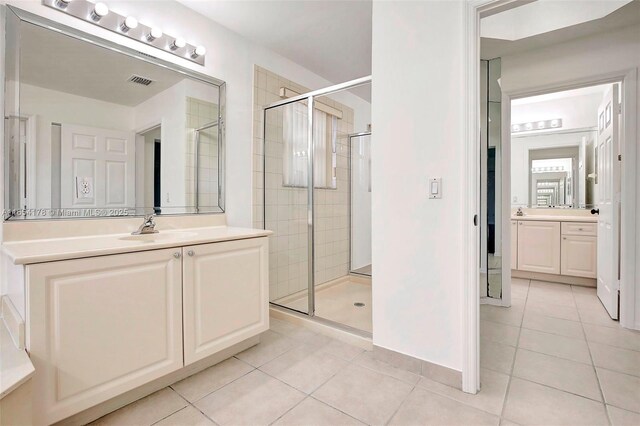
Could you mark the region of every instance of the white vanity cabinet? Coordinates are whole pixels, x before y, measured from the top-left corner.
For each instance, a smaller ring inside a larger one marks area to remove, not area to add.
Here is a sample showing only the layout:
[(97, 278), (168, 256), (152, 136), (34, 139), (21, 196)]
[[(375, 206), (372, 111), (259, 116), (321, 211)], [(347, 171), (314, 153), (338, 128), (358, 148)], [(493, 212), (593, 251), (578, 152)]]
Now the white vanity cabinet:
[(34, 424), (49, 424), (62, 419), (178, 369), (183, 366), (182, 351), (182, 274), (181, 248), (176, 248), (36, 264), (26, 266), (27, 300), (27, 347), (36, 371), (34, 378)]
[[(187, 370), (192, 373), (209, 365), (207, 358), (216, 359), (236, 345), (242, 346), (268, 329), (268, 237), (249, 238), (77, 259), (28, 264), (25, 268), (27, 304), (26, 312), (27, 348), (36, 370), (34, 376), (34, 423), (38, 425), (54, 423), (160, 378), (167, 380), (164, 376), (182, 375)], [(203, 360), (199, 365), (183, 368), (199, 360)]]
[(518, 221), (518, 225), (517, 260), (518, 270), (551, 274), (560, 274), (560, 222), (534, 221)]
[(537, 274), (547, 274), (537, 276), (533, 275), (527, 276), (520, 274), (513, 275), (524, 278), (546, 279), (552, 281), (576, 283), (576, 277), (587, 280), (580, 281), (582, 285), (594, 285), (593, 280), (596, 276), (597, 260), (597, 222), (580, 222), (575, 220), (565, 221), (559, 220), (513, 219), (511, 223), (511, 262), (513, 271)]
[(184, 339), (184, 358), (185, 366), (257, 334), (265, 330), (268, 323), (268, 308), (264, 301), (268, 299), (268, 247), (266, 238), (256, 238), (227, 242), (184, 247), (183, 291)]

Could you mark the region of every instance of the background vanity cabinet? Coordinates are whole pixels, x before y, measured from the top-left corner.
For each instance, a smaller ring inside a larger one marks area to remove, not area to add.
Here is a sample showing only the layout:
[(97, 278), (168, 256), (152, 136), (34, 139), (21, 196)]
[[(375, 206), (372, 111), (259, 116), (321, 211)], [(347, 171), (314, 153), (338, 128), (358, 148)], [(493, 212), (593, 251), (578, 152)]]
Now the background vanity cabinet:
[(592, 279), (596, 278), (597, 258), (597, 223), (589, 222), (531, 220), (511, 220), (511, 265), (513, 270)]
[(537, 272), (551, 274), (560, 274), (560, 222), (536, 221), (518, 221), (517, 262), (517, 269), (522, 271)]
[(175, 248), (27, 265), (26, 269), (28, 298), (27, 312), (28, 322), (27, 346), (36, 371), (34, 378), (34, 424), (50, 424), (174, 371), (182, 367), (182, 263), (179, 248)]
[(196, 361), (215, 354), (268, 330), (268, 237), (259, 237), (189, 246), (26, 265), (27, 295), (27, 347), (36, 370), (34, 377), (34, 420), (36, 424), (52, 424), (182, 368)]
[(253, 336), (265, 330), (268, 323), (268, 305), (263, 301), (268, 300), (268, 247), (266, 238), (255, 238), (228, 242), (184, 247), (183, 290), (184, 328), (184, 348), (185, 366)]
[(597, 227), (597, 223), (562, 223), (561, 258), (561, 274), (566, 275), (590, 278), (596, 278), (597, 258), (597, 236), (596, 238)]

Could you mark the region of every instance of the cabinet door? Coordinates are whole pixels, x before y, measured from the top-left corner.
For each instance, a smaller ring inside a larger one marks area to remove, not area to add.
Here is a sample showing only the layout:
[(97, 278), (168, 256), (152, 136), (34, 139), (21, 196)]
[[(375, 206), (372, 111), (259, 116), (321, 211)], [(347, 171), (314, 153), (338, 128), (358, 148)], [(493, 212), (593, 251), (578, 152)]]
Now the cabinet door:
[(268, 303), (268, 238), (254, 238), (242, 240), (183, 247), (184, 260), (183, 271), (184, 355), (186, 365), (208, 356), (267, 330), (269, 326)]
[(518, 247), (518, 230), (517, 221), (512, 220), (510, 229), (511, 235), (511, 269), (518, 269), (517, 259)]
[(564, 275), (593, 278), (596, 278), (597, 256), (597, 238), (593, 236), (585, 236), (563, 235), (561, 245), (561, 274)]
[(178, 248), (29, 265), (27, 269), (28, 306), (27, 311), (27, 345), (36, 370), (34, 378), (34, 424), (51, 424), (178, 369), (183, 366), (182, 349), (181, 262)]
[(518, 253), (517, 258), (519, 270), (552, 274), (560, 274), (560, 222), (532, 221), (518, 221)]

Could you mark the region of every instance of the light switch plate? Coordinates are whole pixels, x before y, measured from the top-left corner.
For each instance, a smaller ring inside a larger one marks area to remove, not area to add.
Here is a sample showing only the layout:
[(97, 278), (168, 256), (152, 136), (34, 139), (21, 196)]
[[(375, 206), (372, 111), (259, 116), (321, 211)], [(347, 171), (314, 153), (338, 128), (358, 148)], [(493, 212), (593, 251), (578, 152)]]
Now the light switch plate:
[(429, 180), (429, 184), (428, 188), (429, 196), (430, 199), (438, 199), (442, 198), (442, 185), (441, 178), (430, 178)]

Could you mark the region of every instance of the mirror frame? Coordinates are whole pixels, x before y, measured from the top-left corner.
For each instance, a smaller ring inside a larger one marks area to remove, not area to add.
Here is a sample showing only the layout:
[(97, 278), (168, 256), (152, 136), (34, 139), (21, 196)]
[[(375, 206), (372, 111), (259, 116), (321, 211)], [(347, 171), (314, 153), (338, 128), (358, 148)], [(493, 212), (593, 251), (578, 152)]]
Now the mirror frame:
[[(187, 77), (218, 87), (218, 109), (219, 113), (218, 138), (219, 143), (218, 154), (219, 186), (218, 207), (221, 211), (171, 213), (160, 215), (165, 216), (224, 214), (226, 210), (225, 202), (226, 194), (226, 82), (208, 75), (123, 45), (77, 29), (10, 5), (0, 5), (2, 19), (7, 31), (9, 19), (17, 19), (19, 24), (24, 22), (80, 40), (94, 45), (103, 48), (182, 74)], [(61, 220), (78, 219), (111, 219), (141, 217), (145, 213), (139, 214), (135, 207), (135, 214), (120, 216), (86, 216), (40, 218), (36, 217), (19, 219), (10, 217), (3, 213), (3, 221)], [(2, 41), (2, 53), (5, 66), (8, 53), (7, 38), (5, 34)], [(8, 180), (5, 175), (3, 187), (5, 193), (4, 200), (5, 211), (8, 210), (7, 190)], [(3, 92), (6, 92), (6, 72), (2, 69), (2, 80)], [(2, 150), (6, 155), (7, 142), (3, 133), (2, 138)], [(2, 101), (3, 116), (7, 117), (5, 101)], [(5, 155), (2, 162), (5, 168), (7, 159)], [(154, 208), (154, 206), (144, 206), (145, 210)]]

